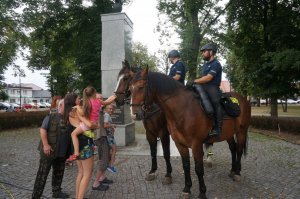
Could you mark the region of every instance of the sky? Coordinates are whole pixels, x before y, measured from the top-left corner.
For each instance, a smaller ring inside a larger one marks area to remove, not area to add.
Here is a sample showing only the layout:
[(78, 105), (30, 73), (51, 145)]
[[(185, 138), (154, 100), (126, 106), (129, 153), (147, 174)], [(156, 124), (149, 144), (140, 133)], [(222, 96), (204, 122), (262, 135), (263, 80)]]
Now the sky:
[[(160, 44), (158, 43), (159, 34), (153, 32), (158, 22), (157, 11), (156, 7), (157, 1), (151, 0), (134, 0), (128, 5), (124, 5), (122, 12), (126, 13), (133, 23), (133, 42), (140, 42), (144, 45), (148, 47), (149, 52), (153, 54), (153, 53), (157, 51)], [(49, 73), (46, 70), (40, 71), (37, 70), (33, 72), (27, 69), (27, 64), (22, 58), (18, 58), (15, 63), (21, 66), (24, 71), (26, 76), (21, 78), (21, 83), (33, 83), (42, 88), (47, 90), (46, 78), (40, 73)], [(15, 83), (19, 84), (19, 77), (14, 77), (12, 67), (9, 67), (4, 74), (5, 78), (4, 83)]]

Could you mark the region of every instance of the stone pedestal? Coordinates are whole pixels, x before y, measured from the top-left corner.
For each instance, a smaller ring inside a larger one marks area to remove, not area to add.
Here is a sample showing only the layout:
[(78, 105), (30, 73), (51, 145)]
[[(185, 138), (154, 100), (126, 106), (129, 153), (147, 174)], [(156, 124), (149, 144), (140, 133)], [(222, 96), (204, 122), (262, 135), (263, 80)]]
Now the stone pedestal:
[[(102, 27), (102, 43), (101, 60), (102, 82), (102, 94), (104, 98), (106, 98), (112, 95), (115, 89), (117, 82), (117, 77), (119, 72), (122, 67), (122, 61), (125, 59), (132, 63), (132, 55), (131, 51), (132, 47), (132, 30), (133, 24), (125, 13), (111, 13), (101, 15)], [(118, 106), (112, 117), (113, 122), (117, 125), (115, 136), (117, 146), (125, 146), (134, 141), (135, 139), (135, 124), (131, 121), (129, 106), (125, 105), (119, 108)]]

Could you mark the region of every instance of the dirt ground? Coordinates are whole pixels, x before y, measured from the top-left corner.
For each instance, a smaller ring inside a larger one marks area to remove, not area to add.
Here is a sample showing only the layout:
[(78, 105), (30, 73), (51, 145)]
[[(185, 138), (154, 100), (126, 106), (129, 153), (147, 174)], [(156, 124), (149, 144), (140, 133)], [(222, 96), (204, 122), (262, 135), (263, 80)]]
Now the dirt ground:
[(293, 143), (299, 145), (300, 145), (300, 134), (295, 134), (284, 132), (273, 131), (263, 130), (259, 129), (251, 128), (250, 131), (253, 132), (262, 134), (273, 137), (284, 140), (288, 142)]

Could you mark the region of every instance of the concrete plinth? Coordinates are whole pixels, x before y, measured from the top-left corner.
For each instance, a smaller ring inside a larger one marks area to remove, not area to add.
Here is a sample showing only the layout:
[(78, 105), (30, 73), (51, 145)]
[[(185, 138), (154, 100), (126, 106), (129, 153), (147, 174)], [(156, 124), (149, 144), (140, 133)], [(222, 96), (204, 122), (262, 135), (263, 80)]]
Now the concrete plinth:
[(115, 130), (115, 135), (116, 145), (119, 146), (126, 146), (131, 143), (135, 141), (135, 124), (136, 123), (132, 122), (124, 125), (117, 125), (117, 128)]
[[(115, 90), (117, 79), (118, 74), (122, 67), (122, 62), (125, 58), (130, 64), (132, 61), (132, 30), (133, 24), (132, 22), (125, 13), (112, 13), (101, 15), (102, 27), (102, 43), (101, 60), (102, 82), (102, 94), (104, 98), (111, 96)], [(129, 112), (129, 108), (127, 104), (122, 107), (117, 107), (116, 111), (112, 116), (113, 123), (117, 124), (117, 126), (115, 134), (115, 138), (118, 146), (125, 146), (134, 141), (135, 139), (135, 125), (132, 121)]]

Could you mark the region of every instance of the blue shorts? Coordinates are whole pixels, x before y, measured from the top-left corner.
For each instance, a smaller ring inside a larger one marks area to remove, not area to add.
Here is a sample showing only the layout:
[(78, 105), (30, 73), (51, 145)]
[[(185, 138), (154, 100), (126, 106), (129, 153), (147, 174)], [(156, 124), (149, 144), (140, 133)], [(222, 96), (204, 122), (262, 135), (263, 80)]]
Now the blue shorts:
[(114, 137), (115, 136), (107, 136), (109, 146), (111, 147), (112, 145), (116, 145), (116, 143)]

